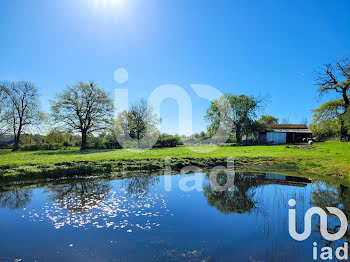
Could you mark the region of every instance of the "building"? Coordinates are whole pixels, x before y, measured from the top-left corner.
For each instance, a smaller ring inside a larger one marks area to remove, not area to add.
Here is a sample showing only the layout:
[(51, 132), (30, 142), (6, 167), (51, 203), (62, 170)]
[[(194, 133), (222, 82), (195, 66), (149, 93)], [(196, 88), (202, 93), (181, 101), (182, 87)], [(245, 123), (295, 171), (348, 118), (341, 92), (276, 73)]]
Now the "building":
[(272, 124), (267, 126), (266, 130), (259, 132), (258, 137), (258, 142), (262, 144), (277, 144), (298, 143), (303, 142), (303, 139), (312, 138), (312, 133), (306, 125), (294, 124)]

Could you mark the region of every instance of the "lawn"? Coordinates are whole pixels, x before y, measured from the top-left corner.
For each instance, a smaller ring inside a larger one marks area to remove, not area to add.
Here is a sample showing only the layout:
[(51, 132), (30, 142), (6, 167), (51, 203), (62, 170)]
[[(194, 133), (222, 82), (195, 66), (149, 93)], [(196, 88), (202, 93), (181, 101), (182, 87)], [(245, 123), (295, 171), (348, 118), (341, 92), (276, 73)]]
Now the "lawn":
[(199, 153), (191, 150), (184, 146), (174, 148), (154, 149), (138, 152), (133, 152), (125, 149), (117, 150), (89, 150), (82, 152), (77, 148), (53, 151), (33, 151), (29, 152), (25, 151), (12, 152), (9, 150), (0, 150), (0, 166), (10, 168), (17, 166), (31, 166), (47, 164), (88, 161), (89, 162), (98, 162), (136, 160), (164, 161), (165, 158), (178, 159), (193, 159), (224, 158), (231, 157), (246, 164), (245, 168), (251, 166), (252, 170), (256, 166), (264, 166), (267, 170), (280, 165), (301, 171), (311, 172), (323, 175), (329, 175), (343, 177), (350, 177), (350, 143), (330, 142), (323, 143), (315, 143), (313, 148), (304, 148), (300, 145), (254, 146), (231, 146), (227, 145), (216, 149), (211, 145), (203, 145), (197, 149), (205, 149), (212, 148), (216, 150), (208, 153)]

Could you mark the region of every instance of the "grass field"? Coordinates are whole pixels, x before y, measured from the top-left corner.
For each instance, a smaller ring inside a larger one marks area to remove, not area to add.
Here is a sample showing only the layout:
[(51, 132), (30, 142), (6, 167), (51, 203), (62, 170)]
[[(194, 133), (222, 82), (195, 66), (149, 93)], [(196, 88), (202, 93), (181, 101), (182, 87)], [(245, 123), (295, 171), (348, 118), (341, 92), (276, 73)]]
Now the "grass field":
[[(185, 159), (203, 159), (224, 158), (231, 157), (238, 160), (245, 168), (260, 166), (267, 170), (274, 169), (279, 166), (300, 171), (311, 172), (317, 174), (329, 176), (350, 178), (350, 143), (330, 142), (316, 143), (313, 148), (305, 148), (300, 145), (256, 146), (225, 146), (218, 148), (211, 152), (207, 153), (201, 153), (195, 152), (183, 146), (174, 148), (154, 149), (138, 152), (134, 152), (123, 149), (121, 150), (89, 150), (82, 152), (77, 148), (53, 151), (35, 151), (27, 152), (23, 151), (13, 152), (9, 150), (0, 150), (0, 168), (8, 170), (25, 166), (38, 166), (52, 164), (82, 162), (102, 163), (124, 161), (141, 163), (140, 160), (144, 160), (143, 163), (147, 162), (164, 161), (168, 157), (174, 160)], [(211, 145), (200, 146), (200, 149), (208, 149)]]

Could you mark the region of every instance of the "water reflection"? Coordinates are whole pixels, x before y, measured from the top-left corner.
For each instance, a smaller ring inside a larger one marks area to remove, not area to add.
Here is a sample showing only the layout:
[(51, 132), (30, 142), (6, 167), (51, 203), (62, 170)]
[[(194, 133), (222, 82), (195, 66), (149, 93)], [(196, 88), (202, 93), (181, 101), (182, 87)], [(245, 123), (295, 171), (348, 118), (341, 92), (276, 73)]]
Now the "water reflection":
[[(336, 207), (343, 211), (347, 218), (349, 223), (350, 219), (350, 189), (343, 185), (335, 185), (331, 187), (322, 187), (323, 184), (317, 183), (315, 189), (312, 193), (312, 198), (311, 205), (319, 207), (326, 211), (327, 214), (330, 221), (328, 223), (328, 232), (333, 234), (337, 232), (340, 228), (339, 221), (338, 217), (332, 214), (327, 211), (326, 207)], [(316, 223), (314, 223), (314, 232), (320, 232), (320, 221), (316, 219)], [(319, 242), (323, 242), (327, 246), (331, 246), (333, 241), (327, 241), (323, 238), (319, 236)], [(349, 230), (344, 237), (350, 242)]]
[(26, 189), (21, 190), (19, 189), (15, 189), (17, 190), (10, 191), (0, 192), (0, 206), (3, 208), (7, 208), (11, 210), (25, 208), (30, 201), (31, 200), (32, 190)]
[(171, 213), (167, 207), (166, 195), (157, 193), (149, 193), (150, 186), (157, 181), (157, 177), (136, 177), (124, 180), (121, 187), (113, 189), (109, 181), (97, 180), (74, 180), (51, 184), (46, 187), (44, 192), (48, 197), (49, 201), (44, 204), (41, 209), (35, 209), (27, 210), (27, 214), (23, 215), (23, 218), (28, 218), (33, 222), (39, 222), (50, 221), (57, 230), (67, 226), (77, 228), (84, 228), (93, 227), (98, 229), (105, 228), (111, 228), (115, 230), (122, 230), (131, 233), (135, 228), (141, 230), (148, 230), (161, 226), (157, 218)]
[[(299, 177), (287, 177), (282, 175), (274, 174), (252, 173), (233, 173), (234, 179), (234, 186), (227, 190), (221, 192), (216, 190), (209, 184), (204, 189), (204, 194), (207, 199), (209, 205), (214, 207), (223, 214), (238, 213), (236, 214), (250, 213), (253, 211), (262, 211), (259, 203), (263, 200), (256, 196), (257, 188), (265, 185), (282, 185), (303, 187), (312, 182), (308, 179)], [(219, 173), (217, 179), (220, 186), (226, 185), (227, 177), (225, 173)], [(207, 179), (209, 179), (209, 174), (206, 174)]]
[(148, 176), (140, 176), (125, 180), (123, 184), (126, 188), (127, 191), (130, 196), (134, 196), (138, 198), (142, 198), (144, 195), (148, 194), (151, 187), (155, 185), (155, 183), (159, 181), (159, 177), (155, 176), (151, 176), (147, 175)]
[[(25, 237), (33, 233), (32, 226), (28, 226), (28, 221), (36, 229), (53, 229), (48, 236), (42, 236), (43, 239), (55, 239), (52, 244), (59, 245), (63, 242), (60, 237), (79, 240), (80, 248), (79, 252), (86, 254), (88, 247), (91, 254), (95, 252), (100, 258), (110, 262), (114, 257), (132, 256), (130, 261), (222, 261), (245, 261), (309, 261), (311, 257), (308, 252), (306, 257), (301, 247), (306, 244), (293, 241), (288, 233), (288, 201), (291, 197), (297, 200), (298, 222), (298, 232), (303, 231), (303, 216), (310, 205), (324, 208), (330, 206), (339, 207), (350, 219), (350, 190), (347, 186), (309, 180), (304, 178), (260, 173), (235, 173), (233, 190), (215, 191), (209, 184), (208, 174), (202, 174), (206, 184), (203, 192), (194, 191), (184, 192), (173, 186), (169, 193), (164, 190), (164, 178), (160, 176), (138, 176), (121, 180), (75, 180), (47, 184), (36, 189), (26, 187), (0, 188), (0, 218), (10, 214), (9, 219), (18, 214), (19, 222), (23, 221), (29, 232), (13, 232), (25, 239), (23, 246), (30, 242)], [(323, 240), (319, 231), (319, 224), (315, 221), (310, 241), (316, 241), (325, 245), (331, 245)], [(339, 222), (334, 216), (329, 222), (329, 232), (337, 231)], [(6, 248), (1, 249), (8, 240), (0, 237), (0, 253), (8, 254)], [(224, 174), (219, 174), (217, 183), (222, 186), (227, 180)], [(173, 179), (177, 182), (185, 176), (175, 175)], [(73, 245), (78, 250), (78, 240)], [(306, 252), (312, 251), (312, 242), (309, 248)], [(342, 241), (350, 238), (348, 234)], [(67, 248), (70, 243), (63, 243)], [(14, 212), (8, 210), (21, 209)]]
[(84, 180), (86, 181), (69, 181), (62, 184), (56, 184), (48, 186), (46, 191), (49, 195), (52, 200), (57, 202), (63, 208), (69, 211), (74, 212), (86, 212), (102, 204), (105, 198), (109, 193), (111, 191), (111, 187), (108, 181)]
[[(254, 201), (254, 195), (255, 193), (253, 189), (260, 185), (261, 183), (258, 177), (254, 176), (245, 175), (237, 173), (234, 177), (234, 186), (229, 190), (221, 191), (217, 191), (210, 185), (205, 186), (204, 190), (204, 194), (207, 199), (209, 205), (216, 207), (216, 209), (224, 214), (235, 213), (241, 214), (246, 212), (250, 213), (252, 209), (256, 208), (256, 201)], [(220, 173), (218, 176), (218, 184), (221, 186), (225, 185), (227, 181), (227, 178), (226, 174)]]

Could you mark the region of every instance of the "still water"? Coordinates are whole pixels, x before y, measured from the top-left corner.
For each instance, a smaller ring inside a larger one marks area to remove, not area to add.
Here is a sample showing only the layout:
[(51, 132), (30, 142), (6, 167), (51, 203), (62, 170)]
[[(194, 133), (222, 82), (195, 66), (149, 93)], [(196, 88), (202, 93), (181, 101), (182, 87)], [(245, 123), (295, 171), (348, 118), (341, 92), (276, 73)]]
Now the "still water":
[[(168, 176), (140, 176), (126, 179), (112, 180), (100, 180), (92, 179), (55, 182), (34, 186), (0, 186), (0, 261), (253, 261), (312, 261), (313, 242), (317, 241), (319, 249), (327, 245), (335, 248), (343, 244), (347, 236), (335, 242), (329, 242), (322, 238), (319, 229), (319, 220), (314, 221), (311, 235), (307, 240), (300, 242), (293, 240), (288, 233), (288, 200), (292, 198), (296, 200), (297, 220), (298, 231), (303, 232), (303, 221), (306, 210), (312, 206), (322, 207), (331, 206), (338, 207), (348, 216), (350, 209), (350, 190), (345, 186), (328, 184), (321, 181), (312, 181), (308, 179), (271, 174), (236, 173), (233, 190), (215, 191), (209, 182), (207, 174), (178, 175)], [(335, 231), (339, 221), (331, 216), (328, 222), (329, 232)], [(192, 178), (202, 182), (202, 188), (195, 187)], [(180, 186), (185, 184), (195, 190), (185, 191)], [(171, 180), (171, 188), (163, 186)]]

